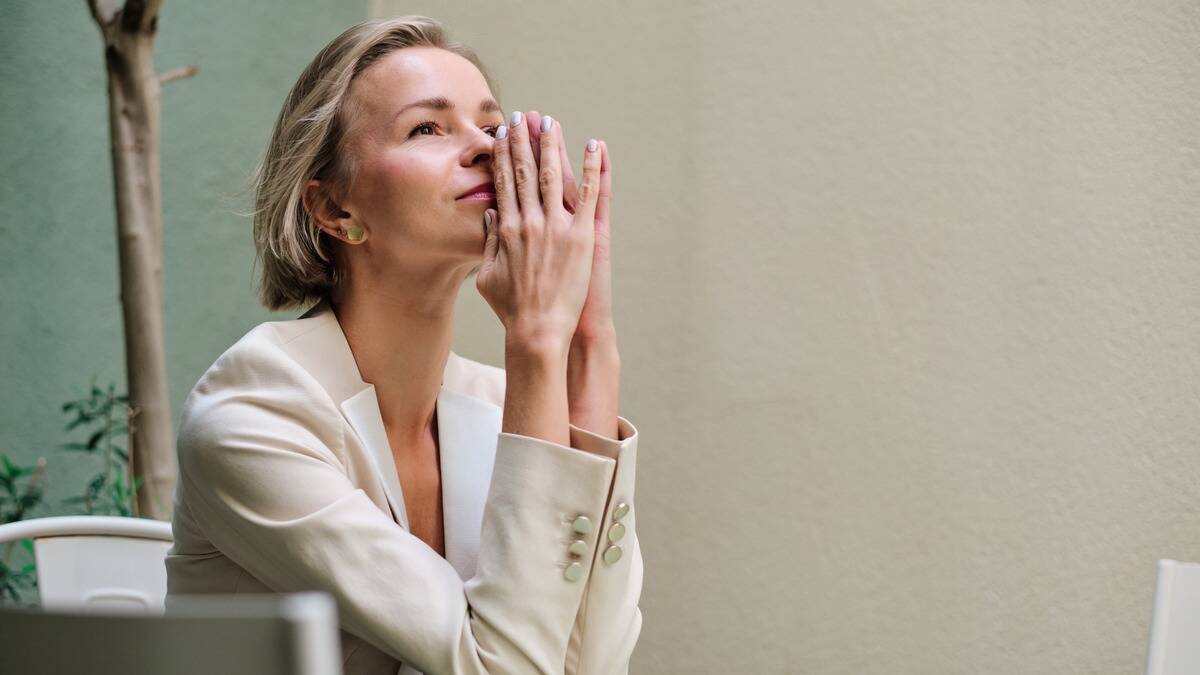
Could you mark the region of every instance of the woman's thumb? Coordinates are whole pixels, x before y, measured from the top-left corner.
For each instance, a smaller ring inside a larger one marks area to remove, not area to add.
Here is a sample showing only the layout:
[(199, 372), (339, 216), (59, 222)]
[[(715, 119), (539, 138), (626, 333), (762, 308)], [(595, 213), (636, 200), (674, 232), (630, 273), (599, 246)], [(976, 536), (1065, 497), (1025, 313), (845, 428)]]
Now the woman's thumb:
[(484, 262), (487, 263), (494, 261), (497, 255), (498, 247), (497, 211), (493, 209), (486, 209), (484, 215), (485, 240), (484, 251)]

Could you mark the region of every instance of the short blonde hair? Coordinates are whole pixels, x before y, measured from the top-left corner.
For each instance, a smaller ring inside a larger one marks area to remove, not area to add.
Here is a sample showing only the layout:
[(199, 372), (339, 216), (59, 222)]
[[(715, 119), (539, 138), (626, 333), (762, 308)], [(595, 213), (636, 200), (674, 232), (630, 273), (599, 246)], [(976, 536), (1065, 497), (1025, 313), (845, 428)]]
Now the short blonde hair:
[(251, 181), (254, 194), (253, 230), (256, 252), (263, 265), (258, 292), (261, 304), (273, 311), (307, 306), (323, 299), (343, 282), (345, 274), (337, 263), (333, 241), (325, 235), (303, 205), (303, 193), (308, 182), (315, 177), (330, 185), (335, 192), (348, 188), (354, 176), (354, 162), (344, 146), (351, 111), (347, 109), (348, 94), (355, 77), (373, 63), (401, 48), (422, 46), (440, 48), (462, 56), (477, 66), (491, 87), (491, 79), (477, 56), (469, 47), (449, 39), (443, 25), (428, 16), (410, 15), (392, 18), (368, 20), (346, 30), (324, 47), (304, 69), (283, 104), (264, 156)]

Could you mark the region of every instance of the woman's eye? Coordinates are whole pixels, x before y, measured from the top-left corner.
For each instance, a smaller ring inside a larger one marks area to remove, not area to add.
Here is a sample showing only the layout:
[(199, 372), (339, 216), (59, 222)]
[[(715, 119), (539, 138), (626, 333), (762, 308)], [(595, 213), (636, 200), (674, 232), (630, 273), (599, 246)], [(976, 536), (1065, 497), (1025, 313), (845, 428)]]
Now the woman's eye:
[(429, 135), (427, 134), (419, 134), (418, 132), (422, 129), (428, 128), (432, 130), (432, 128), (436, 126), (436, 122), (424, 122), (414, 127), (410, 133), (410, 137), (414, 135)]
[[(415, 126), (409, 134), (410, 137), (417, 135), (429, 135), (431, 134), (421, 133), (423, 129), (429, 129), (431, 133), (438, 126), (436, 122), (428, 121)], [(498, 126), (486, 127), (485, 130), (489, 135), (494, 137), (497, 130)]]

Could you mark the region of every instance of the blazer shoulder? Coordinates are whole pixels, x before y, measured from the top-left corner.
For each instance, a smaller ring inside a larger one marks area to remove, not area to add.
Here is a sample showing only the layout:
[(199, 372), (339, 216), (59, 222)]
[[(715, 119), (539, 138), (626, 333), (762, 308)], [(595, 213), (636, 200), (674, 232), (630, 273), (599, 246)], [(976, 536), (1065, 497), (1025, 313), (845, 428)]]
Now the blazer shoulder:
[(286, 341), (279, 331), (277, 325), (290, 322), (265, 322), (257, 325), (226, 349), (202, 375), (192, 390), (207, 389), (217, 386), (248, 386), (262, 383), (265, 378), (283, 377), (288, 380), (297, 377), (305, 370), (287, 352), (283, 346)]
[(301, 378), (308, 371), (288, 352), (286, 345), (298, 337), (321, 326), (317, 320), (306, 316), (296, 319), (261, 322), (251, 329), (225, 350), (205, 372), (194, 387), (199, 388), (216, 384), (229, 385), (260, 383), (265, 378), (283, 378), (287, 380)]
[(263, 423), (281, 417), (304, 421), (317, 435), (333, 439), (339, 431), (337, 407), (320, 383), (283, 348), (284, 341), (275, 324), (296, 322), (265, 322), (252, 329), (223, 352), (203, 374), (185, 399), (180, 415), (179, 432), (181, 446), (198, 432), (204, 435), (234, 430), (227, 425), (234, 421), (251, 425)]

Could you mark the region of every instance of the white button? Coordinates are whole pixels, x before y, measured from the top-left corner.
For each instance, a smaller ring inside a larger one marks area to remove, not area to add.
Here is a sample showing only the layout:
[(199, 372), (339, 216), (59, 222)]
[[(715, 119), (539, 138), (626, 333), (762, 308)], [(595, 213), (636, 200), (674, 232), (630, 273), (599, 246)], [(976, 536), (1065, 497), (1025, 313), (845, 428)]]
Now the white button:
[(615, 520), (622, 520), (628, 513), (631, 507), (626, 503), (620, 503), (615, 509), (613, 515)]
[(586, 516), (580, 515), (573, 521), (573, 530), (580, 534), (588, 534), (592, 529), (592, 523)]
[(572, 582), (577, 581), (583, 576), (583, 566), (578, 562), (573, 562), (564, 570), (564, 578)]
[(608, 537), (609, 541), (615, 543), (622, 539), (626, 533), (626, 529), (624, 525), (618, 522), (613, 524), (608, 531)]
[(588, 550), (586, 542), (582, 539), (575, 540), (569, 547), (568, 551), (572, 556), (581, 557), (586, 554)]
[(621, 558), (622, 550), (618, 545), (611, 546), (604, 552), (603, 557), (606, 563), (611, 565), (617, 562)]

